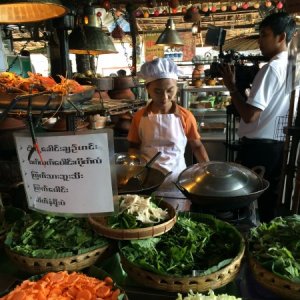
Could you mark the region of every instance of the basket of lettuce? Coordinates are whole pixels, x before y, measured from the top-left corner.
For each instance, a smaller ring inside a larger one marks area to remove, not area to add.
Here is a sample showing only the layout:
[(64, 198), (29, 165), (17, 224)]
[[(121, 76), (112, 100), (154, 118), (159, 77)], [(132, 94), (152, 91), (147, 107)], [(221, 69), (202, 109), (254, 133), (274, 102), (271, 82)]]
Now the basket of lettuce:
[(174, 208), (169, 204), (164, 201), (156, 199), (152, 196), (128, 195), (123, 195), (119, 197), (119, 211), (109, 216), (90, 216), (89, 221), (94, 230), (101, 235), (112, 239), (123, 240), (143, 239), (158, 236), (170, 230), (174, 225), (176, 221), (176, 213)]
[(278, 217), (267, 223), (263, 223), (257, 227), (252, 229), (248, 240), (249, 258), (249, 262), (250, 268), (255, 279), (264, 287), (285, 299), (300, 299), (300, 216), (298, 215), (283, 217)]
[(239, 271), (241, 262), (245, 248), (245, 244), (242, 235), (231, 225), (225, 222), (219, 220), (210, 215), (191, 213), (179, 213), (175, 226), (168, 232), (158, 237), (143, 240), (129, 241), (120, 241), (119, 246), (122, 266), (129, 276), (141, 285), (171, 292), (182, 292), (186, 293), (190, 291), (204, 292), (210, 289), (215, 289), (225, 285), (234, 279)]
[(54, 271), (59, 271), (63, 270), (70, 271), (77, 271), (90, 266), (96, 262), (109, 246), (109, 242), (106, 238), (98, 236), (92, 229), (86, 219), (82, 218), (64, 217), (53, 216), (36, 213), (32, 213), (26, 215), (14, 224), (8, 232), (5, 241), (5, 249), (8, 256), (21, 270), (34, 274), (39, 274)]

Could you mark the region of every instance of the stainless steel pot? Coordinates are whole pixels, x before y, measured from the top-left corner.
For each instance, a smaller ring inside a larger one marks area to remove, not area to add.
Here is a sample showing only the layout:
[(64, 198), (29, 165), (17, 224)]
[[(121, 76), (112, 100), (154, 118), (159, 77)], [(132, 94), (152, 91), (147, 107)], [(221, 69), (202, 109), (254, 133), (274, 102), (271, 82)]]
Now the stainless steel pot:
[(144, 166), (120, 165), (116, 165), (118, 192), (120, 194), (150, 194), (156, 190), (163, 182), (168, 174), (166, 175), (159, 170), (152, 168), (147, 168), (147, 172), (143, 172), (143, 178), (141, 178), (141, 183), (136, 185), (136, 187), (131, 185), (129, 187), (127, 184), (128, 180), (145, 169)]
[(269, 182), (262, 178), (253, 171), (241, 165), (235, 163), (210, 161), (212, 162), (196, 164), (189, 167), (181, 172), (176, 183), (175, 184), (180, 191), (197, 206), (207, 208), (218, 210), (225, 210), (243, 207), (248, 205), (259, 197), (269, 186)]
[(169, 174), (165, 174), (159, 170), (149, 167), (147, 168), (147, 172), (142, 172), (141, 182), (135, 186), (131, 185), (127, 185), (129, 179), (133, 177), (140, 172), (145, 169), (146, 160), (142, 156), (137, 154), (121, 153), (116, 153), (115, 158), (117, 178), (118, 192), (120, 194), (128, 194), (132, 193), (141, 194), (150, 194), (158, 188), (163, 182), (168, 175)]

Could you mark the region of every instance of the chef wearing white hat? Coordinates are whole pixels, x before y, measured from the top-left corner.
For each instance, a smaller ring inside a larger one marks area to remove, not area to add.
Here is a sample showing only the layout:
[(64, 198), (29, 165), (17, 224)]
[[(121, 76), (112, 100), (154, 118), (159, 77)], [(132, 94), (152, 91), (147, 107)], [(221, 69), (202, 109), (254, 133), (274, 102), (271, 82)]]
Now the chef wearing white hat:
[(194, 155), (199, 162), (205, 162), (210, 161), (204, 146), (201, 141), (197, 126), (196, 120), (191, 112), (176, 103), (177, 93), (177, 82), (179, 71), (176, 64), (171, 60), (164, 58), (158, 58), (154, 60), (145, 63), (141, 66), (140, 75), (145, 81), (146, 87), (151, 101), (144, 107), (135, 113), (128, 133), (129, 149), (131, 153), (139, 151), (144, 156), (147, 161), (153, 157), (159, 151), (163, 154), (154, 162), (153, 167), (158, 169), (165, 173), (172, 171), (172, 175), (167, 177), (168, 182), (176, 180), (180, 172), (184, 170), (186, 166), (184, 155), (187, 142), (189, 143)]

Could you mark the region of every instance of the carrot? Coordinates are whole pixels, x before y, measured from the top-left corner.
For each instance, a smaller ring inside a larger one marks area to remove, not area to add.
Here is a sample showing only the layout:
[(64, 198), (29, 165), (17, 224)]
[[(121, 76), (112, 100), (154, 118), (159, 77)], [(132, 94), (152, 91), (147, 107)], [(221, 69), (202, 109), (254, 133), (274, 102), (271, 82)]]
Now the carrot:
[(103, 287), (99, 287), (97, 290), (97, 296), (103, 298), (107, 297), (110, 293), (111, 289), (109, 286), (102, 286)]
[(111, 296), (111, 300), (118, 300), (118, 296), (120, 295), (120, 291), (121, 290), (117, 289), (115, 290), (114, 290)]
[(79, 300), (91, 300), (92, 298), (92, 293), (88, 290), (82, 290), (78, 292), (76, 296), (76, 299)]
[(112, 278), (107, 277), (103, 280), (101, 280), (79, 273), (74, 272), (69, 275), (65, 270), (60, 272), (50, 272), (42, 277), (39, 281), (34, 282), (27, 280), (24, 281), (12, 291), (8, 294), (0, 299), (1, 300), (117, 300), (120, 293), (120, 289), (114, 289)]

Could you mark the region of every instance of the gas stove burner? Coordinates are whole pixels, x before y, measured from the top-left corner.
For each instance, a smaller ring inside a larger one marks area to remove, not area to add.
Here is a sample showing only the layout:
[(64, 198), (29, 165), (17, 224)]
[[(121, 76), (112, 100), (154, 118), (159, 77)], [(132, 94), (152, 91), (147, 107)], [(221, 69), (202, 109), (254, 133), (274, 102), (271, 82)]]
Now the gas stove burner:
[(230, 223), (238, 223), (245, 220), (249, 219), (251, 212), (249, 208), (247, 207), (240, 208), (226, 211), (222, 211), (210, 209), (205, 209), (197, 207), (193, 205), (192, 206), (191, 210), (195, 212), (210, 214), (221, 220), (226, 221)]

